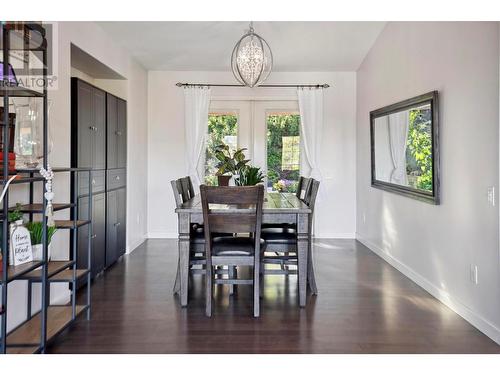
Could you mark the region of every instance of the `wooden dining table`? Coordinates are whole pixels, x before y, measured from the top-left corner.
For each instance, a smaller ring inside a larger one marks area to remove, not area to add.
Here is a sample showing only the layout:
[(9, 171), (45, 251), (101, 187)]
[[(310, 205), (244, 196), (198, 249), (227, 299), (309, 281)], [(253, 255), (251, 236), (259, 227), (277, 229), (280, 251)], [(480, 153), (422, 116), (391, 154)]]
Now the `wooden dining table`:
[[(311, 209), (293, 193), (266, 192), (264, 198), (262, 224), (276, 224), (287, 223), (296, 225), (297, 231), (298, 282), (299, 296), (299, 305), (303, 308), (306, 304), (306, 299), (308, 272), (308, 263), (310, 256), (311, 237), (310, 228), (310, 220), (312, 220)], [(191, 223), (203, 223), (203, 215), (200, 195), (195, 195), (193, 198), (180, 205), (175, 211), (178, 215), (178, 241), (180, 276), (180, 288), (179, 290), (181, 306), (185, 307), (188, 303), (188, 290)], [(220, 208), (221, 209), (230, 209), (230, 207)]]

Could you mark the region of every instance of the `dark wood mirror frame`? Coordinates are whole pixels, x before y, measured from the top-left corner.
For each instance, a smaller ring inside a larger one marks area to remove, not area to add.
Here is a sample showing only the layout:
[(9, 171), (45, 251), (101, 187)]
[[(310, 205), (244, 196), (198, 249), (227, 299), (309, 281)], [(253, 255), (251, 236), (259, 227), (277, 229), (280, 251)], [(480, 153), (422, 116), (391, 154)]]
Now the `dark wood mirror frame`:
[[(437, 205), (440, 204), (440, 182), (439, 178), (440, 174), (439, 139), (439, 117), (438, 94), (437, 90), (406, 100), (375, 110), (370, 112), (370, 130), (371, 152), (371, 186), (380, 189), (392, 192)], [(427, 191), (384, 181), (377, 180), (375, 174), (375, 131), (374, 127), (376, 118), (385, 116), (418, 106), (426, 104), (430, 104), (431, 112), (432, 160), (432, 176), (433, 178), (432, 191)]]

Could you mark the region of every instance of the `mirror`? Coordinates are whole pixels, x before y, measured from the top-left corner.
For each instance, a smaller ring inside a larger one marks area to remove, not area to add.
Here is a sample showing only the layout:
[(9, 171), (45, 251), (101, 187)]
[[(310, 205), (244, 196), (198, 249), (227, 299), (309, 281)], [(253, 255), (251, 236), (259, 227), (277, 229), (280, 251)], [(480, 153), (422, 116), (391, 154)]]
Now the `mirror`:
[(438, 93), (435, 91), (370, 112), (371, 130), (372, 186), (378, 188), (436, 204), (439, 204), (439, 156), (438, 133)]

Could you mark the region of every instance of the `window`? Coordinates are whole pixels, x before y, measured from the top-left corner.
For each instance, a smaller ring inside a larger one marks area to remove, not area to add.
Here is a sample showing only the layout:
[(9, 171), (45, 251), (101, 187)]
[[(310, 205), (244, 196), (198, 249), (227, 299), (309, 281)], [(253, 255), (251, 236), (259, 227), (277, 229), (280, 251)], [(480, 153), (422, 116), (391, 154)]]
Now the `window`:
[(268, 177), (267, 187), (268, 191), (291, 192), (296, 192), (300, 173), (300, 115), (292, 112), (284, 113), (272, 113), (267, 115), (267, 179)]
[(238, 118), (236, 114), (232, 113), (216, 112), (218, 113), (209, 113), (208, 122), (208, 131), (205, 166), (205, 183), (212, 186), (217, 185), (217, 180), (216, 175), (217, 168), (216, 166), (218, 162), (215, 156), (215, 147), (223, 143), (228, 144), (232, 152), (237, 148), (238, 140)]

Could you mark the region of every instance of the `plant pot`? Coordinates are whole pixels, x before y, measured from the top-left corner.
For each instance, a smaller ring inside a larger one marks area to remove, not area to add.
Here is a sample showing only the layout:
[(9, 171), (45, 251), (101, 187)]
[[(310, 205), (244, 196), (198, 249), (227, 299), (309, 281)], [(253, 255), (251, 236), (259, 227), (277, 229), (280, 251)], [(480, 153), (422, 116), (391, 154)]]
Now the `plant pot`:
[(229, 182), (232, 176), (224, 175), (219, 175), (218, 177), (217, 175), (218, 181), (218, 186), (229, 186)]
[[(32, 245), (32, 249), (33, 259), (35, 261), (42, 261), (43, 259), (43, 246), (42, 244), (38, 244), (36, 245)], [(49, 243), (48, 248), (48, 259), (46, 260), (50, 260), (51, 256), (51, 243)]]
[(232, 175), (229, 182), (229, 186), (236, 186), (236, 180), (241, 176), (237, 175)]

